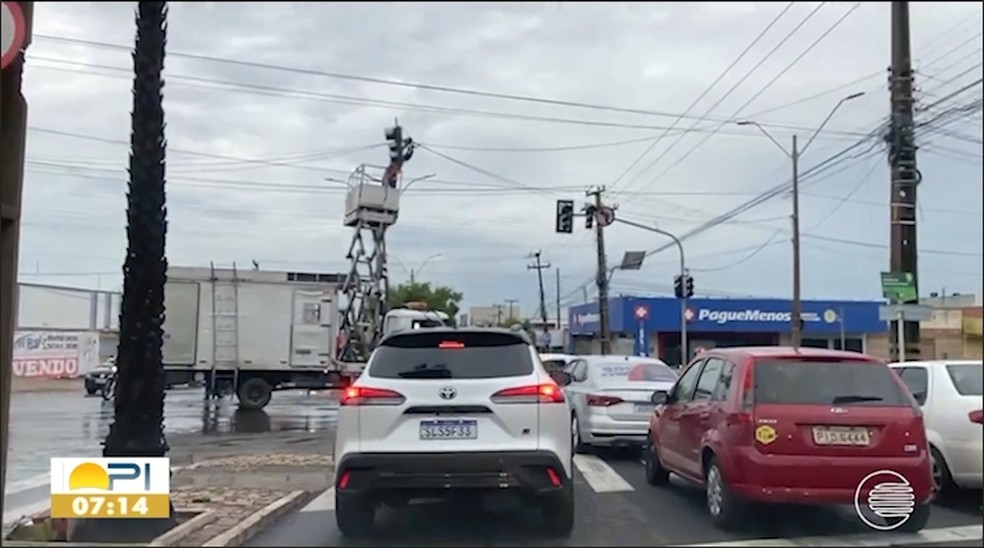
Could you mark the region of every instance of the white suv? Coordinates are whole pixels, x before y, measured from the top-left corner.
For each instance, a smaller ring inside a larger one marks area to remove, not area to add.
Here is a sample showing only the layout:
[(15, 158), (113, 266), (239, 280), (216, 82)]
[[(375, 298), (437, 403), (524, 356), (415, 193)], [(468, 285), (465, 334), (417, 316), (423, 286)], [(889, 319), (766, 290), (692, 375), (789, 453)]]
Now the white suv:
[(363, 374), (344, 391), (340, 401), (335, 450), (336, 521), (341, 532), (350, 538), (369, 535), (379, 505), (401, 506), (416, 498), (453, 497), (466, 504), (481, 500), (473, 494), (511, 493), (538, 504), (545, 516), (544, 524), (554, 535), (569, 536), (574, 525), (574, 498), (571, 411), (561, 388), (571, 381), (565, 372), (547, 373), (525, 333), (501, 329), (437, 328), (401, 332), (385, 337), (371, 357)]

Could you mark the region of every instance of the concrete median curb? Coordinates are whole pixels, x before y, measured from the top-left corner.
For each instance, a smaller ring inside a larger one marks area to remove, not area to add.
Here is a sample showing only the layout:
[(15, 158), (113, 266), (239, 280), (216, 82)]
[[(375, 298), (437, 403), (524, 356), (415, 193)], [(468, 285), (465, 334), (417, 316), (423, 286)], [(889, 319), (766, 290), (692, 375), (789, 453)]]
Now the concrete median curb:
[(210, 510), (188, 509), (175, 509), (176, 512), (200, 512), (198, 515), (166, 532), (152, 540), (147, 546), (180, 546), (182, 541), (193, 532), (204, 526), (213, 522), (218, 518), (217, 512)]
[(291, 492), (254, 513), (232, 528), (220, 534), (203, 544), (203, 546), (210, 547), (241, 546), (248, 540), (256, 535), (273, 522), (306, 502), (308, 493), (305, 491), (300, 490)]

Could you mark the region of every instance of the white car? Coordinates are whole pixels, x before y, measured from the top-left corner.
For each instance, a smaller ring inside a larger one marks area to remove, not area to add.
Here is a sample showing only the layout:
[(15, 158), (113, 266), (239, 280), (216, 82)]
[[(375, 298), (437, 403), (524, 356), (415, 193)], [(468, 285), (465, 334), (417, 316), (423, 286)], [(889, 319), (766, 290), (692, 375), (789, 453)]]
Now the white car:
[(484, 499), (476, 494), (513, 495), (542, 509), (544, 527), (558, 536), (569, 536), (574, 526), (573, 457), (569, 407), (562, 388), (571, 378), (564, 372), (547, 373), (526, 333), (502, 329), (436, 327), (431, 329), (395, 333), (384, 338), (370, 358), (363, 374), (341, 394), (337, 428), (334, 477), (337, 525), (343, 534), (352, 538), (370, 535), (375, 514), (380, 505), (399, 507), (413, 499), (450, 497), (464, 504), (480, 504)]
[(964, 361), (942, 360), (895, 363), (891, 366), (907, 386), (922, 409), (932, 458), (933, 479), (941, 493), (945, 494), (955, 488), (980, 489), (984, 484), (982, 471), (984, 459), (984, 432), (979, 425), (968, 420), (968, 416), (981, 411), (984, 388), (984, 378), (982, 374), (982, 361)]
[(572, 406), (572, 428), (575, 450), (581, 452), (592, 446), (619, 447), (641, 447), (645, 444), (651, 415), (653, 411), (652, 396), (655, 391), (670, 391), (679, 376), (661, 360), (654, 358), (626, 356), (583, 356), (575, 359), (568, 368), (572, 381), (565, 389)]

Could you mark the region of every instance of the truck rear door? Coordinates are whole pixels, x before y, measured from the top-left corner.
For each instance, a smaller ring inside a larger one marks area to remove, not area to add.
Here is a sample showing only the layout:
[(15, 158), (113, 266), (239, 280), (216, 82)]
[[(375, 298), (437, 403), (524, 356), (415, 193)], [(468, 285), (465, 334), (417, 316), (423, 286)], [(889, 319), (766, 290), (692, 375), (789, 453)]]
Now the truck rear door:
[(331, 295), (323, 291), (307, 289), (297, 289), (294, 293), (293, 321), (291, 328), (291, 341), (290, 366), (295, 367), (324, 367), (329, 361), (333, 314)]

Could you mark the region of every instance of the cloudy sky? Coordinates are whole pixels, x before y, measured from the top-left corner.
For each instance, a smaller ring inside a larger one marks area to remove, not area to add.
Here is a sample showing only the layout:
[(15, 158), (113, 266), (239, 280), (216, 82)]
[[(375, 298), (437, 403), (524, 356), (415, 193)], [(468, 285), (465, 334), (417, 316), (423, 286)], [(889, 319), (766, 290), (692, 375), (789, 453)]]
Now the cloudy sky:
[[(594, 240), (579, 220), (574, 235), (553, 234), (555, 199), (584, 200), (585, 188), (604, 184), (621, 217), (682, 235), (790, 180), (789, 158), (753, 126), (737, 126), (736, 120), (756, 120), (785, 148), (796, 133), (802, 146), (842, 98), (861, 91), (866, 95), (845, 103), (805, 151), (801, 165), (804, 297), (877, 299), (880, 272), (888, 263), (889, 224), (887, 155), (877, 135), (889, 111), (885, 72), (890, 56), (889, 3), (611, 3), (361, 4), (183, 2), (171, 4), (166, 74), (169, 205), (168, 256), (174, 265), (249, 265), (255, 259), (266, 269), (345, 271), (351, 232), (342, 222), (345, 178), (358, 164), (387, 162), (383, 131), (396, 117), (420, 146), (405, 169), (406, 180), (434, 174), (405, 193), (399, 222), (389, 237), (394, 282), (417, 268), (419, 278), (461, 289), (468, 307), (519, 299), (525, 311), (534, 312), (537, 279), (525, 256), (536, 249), (559, 271), (564, 306), (593, 293)], [(22, 281), (112, 289), (117, 286), (124, 249), (125, 192), (134, 3), (36, 3), (34, 42), (28, 52), (25, 90), (30, 106), (21, 265)], [(923, 291), (982, 291), (981, 4), (943, 3), (912, 5), (912, 39), (920, 113), (920, 272)], [(701, 295), (787, 297), (790, 293), (789, 198), (782, 194), (685, 241), (689, 264)], [(641, 272), (615, 274), (614, 293), (666, 294), (678, 260), (670, 249), (651, 256)], [(625, 251), (657, 249), (664, 237), (617, 225), (606, 232), (609, 260), (617, 264)], [(547, 290), (553, 296), (555, 272), (548, 271)]]

